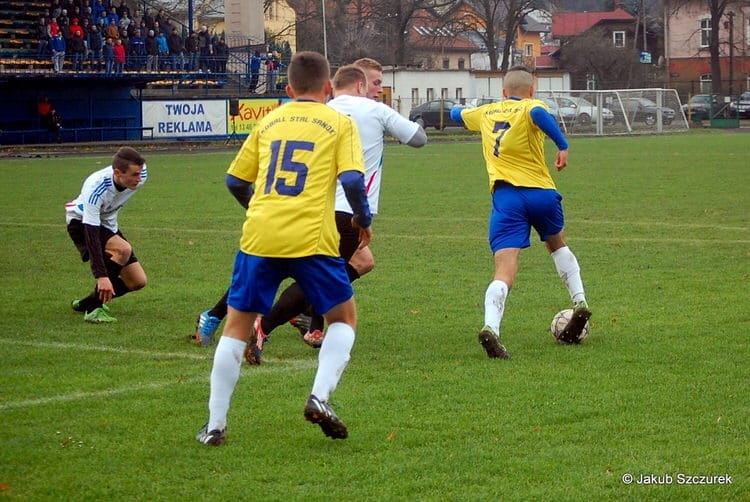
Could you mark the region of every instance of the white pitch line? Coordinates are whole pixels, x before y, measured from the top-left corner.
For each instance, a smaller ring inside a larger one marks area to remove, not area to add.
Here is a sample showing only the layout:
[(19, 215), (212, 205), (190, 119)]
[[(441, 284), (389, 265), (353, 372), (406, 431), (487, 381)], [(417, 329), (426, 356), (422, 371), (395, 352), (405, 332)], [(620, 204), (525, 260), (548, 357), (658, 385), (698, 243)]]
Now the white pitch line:
[(56, 342), (45, 342), (0, 338), (0, 344), (13, 344), (44, 348), (79, 350), (116, 353), (166, 359), (180, 359), (207, 360), (213, 358), (213, 353), (199, 354), (162, 352), (158, 352), (120, 347), (102, 346)]
[[(76, 392), (40, 398), (0, 403), (0, 411), (39, 406), (57, 403), (102, 398), (107, 398), (118, 395), (128, 393), (162, 389), (169, 386), (199, 383), (206, 383), (210, 380), (207, 374), (186, 379), (179, 377), (167, 381), (146, 383), (99, 391), (85, 392)], [(202, 360), (208, 360), (213, 357), (213, 353), (203, 355), (179, 353), (153, 352), (124, 348), (65, 343), (24, 341), (12, 339), (0, 339), (0, 344), (13, 344), (44, 348), (75, 350), (79, 351), (84, 350), (125, 354), (145, 357)], [(245, 377), (257, 374), (262, 375), (312, 369), (317, 366), (317, 359), (305, 360), (279, 360), (272, 358), (264, 358), (265, 362), (270, 364), (244, 369)]]
[[(572, 225), (584, 224), (589, 225), (603, 225), (612, 226), (623, 225), (627, 226), (672, 228), (703, 229), (744, 232), (750, 231), (750, 227), (744, 226), (725, 226), (708, 223), (704, 224), (688, 223), (676, 223), (660, 221), (621, 221), (568, 219), (565, 224)], [(239, 228), (221, 228), (199, 229), (164, 227), (140, 227), (128, 226), (128, 230), (135, 231), (178, 232), (182, 233), (215, 234), (237, 234)], [(487, 223), (488, 217), (410, 217), (409, 221), (413, 222), (426, 221), (439, 221), (445, 223), (456, 222), (465, 223), (469, 222), (476, 223)], [(20, 222), (0, 221), (0, 226), (11, 227), (24, 227), (57, 228), (61, 225), (41, 222)], [(398, 221), (404, 218), (385, 215), (379, 215), (376, 221)]]

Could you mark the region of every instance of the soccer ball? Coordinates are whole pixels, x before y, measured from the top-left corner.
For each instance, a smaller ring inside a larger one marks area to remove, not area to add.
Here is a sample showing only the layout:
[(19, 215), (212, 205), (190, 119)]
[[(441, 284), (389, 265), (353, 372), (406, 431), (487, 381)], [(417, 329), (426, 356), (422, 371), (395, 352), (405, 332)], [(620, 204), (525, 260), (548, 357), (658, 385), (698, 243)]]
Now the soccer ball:
[[(559, 336), (563, 331), (572, 317), (574, 310), (572, 309), (564, 309), (556, 314), (552, 320), (550, 330), (553, 337), (559, 342), (564, 343), (559, 340)], [(581, 343), (588, 337), (590, 328), (588, 320), (578, 338), (578, 343)]]

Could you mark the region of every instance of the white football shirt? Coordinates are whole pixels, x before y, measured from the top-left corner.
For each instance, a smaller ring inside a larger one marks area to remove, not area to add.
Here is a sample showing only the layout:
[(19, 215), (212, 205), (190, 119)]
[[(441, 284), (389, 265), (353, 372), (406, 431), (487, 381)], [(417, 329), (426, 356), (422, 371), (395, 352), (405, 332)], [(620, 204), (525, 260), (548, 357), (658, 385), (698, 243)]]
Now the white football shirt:
[(76, 219), (80, 220), (85, 224), (105, 227), (116, 233), (119, 227), (117, 218), (119, 211), (125, 204), (141, 187), (147, 179), (147, 168), (144, 163), (141, 173), (141, 180), (135, 189), (126, 188), (121, 191), (116, 188), (113, 176), (113, 167), (109, 166), (93, 173), (84, 180), (81, 192), (76, 199), (66, 204), (66, 222)]
[[(362, 145), (365, 164), (365, 185), (370, 209), (373, 215), (378, 214), (378, 204), (382, 174), (384, 142), (384, 132), (403, 143), (408, 143), (419, 130), (419, 125), (410, 121), (389, 106), (365, 97), (342, 95), (331, 100), (326, 104), (341, 113), (352, 117), (357, 125)], [(346, 198), (341, 183), (337, 182), (335, 209), (342, 212), (354, 213)]]

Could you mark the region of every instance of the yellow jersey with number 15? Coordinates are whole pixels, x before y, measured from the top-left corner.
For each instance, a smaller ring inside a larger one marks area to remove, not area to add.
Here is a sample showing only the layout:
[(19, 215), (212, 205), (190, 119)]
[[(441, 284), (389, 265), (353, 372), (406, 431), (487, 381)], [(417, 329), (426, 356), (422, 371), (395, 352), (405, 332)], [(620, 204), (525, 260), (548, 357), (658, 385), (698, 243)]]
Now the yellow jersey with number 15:
[(281, 106), (258, 122), (228, 169), (228, 174), (255, 184), (255, 191), (248, 208), (239, 247), (243, 252), (257, 256), (287, 258), (303, 257), (316, 255), (339, 256), (339, 235), (336, 228), (334, 205), (337, 176), (342, 172), (352, 170), (364, 172), (364, 163), (360, 138), (356, 125), (352, 119), (321, 103), (309, 101), (292, 101)]
[(490, 190), (496, 181), (501, 180), (515, 186), (538, 188), (556, 188), (545, 161), (544, 150), (545, 133), (533, 121), (530, 115), (532, 107), (540, 106), (547, 110), (548, 106), (542, 101), (528, 98), (519, 100), (510, 98), (503, 101), (463, 110), (461, 116), (468, 130), (481, 131), (483, 153), (489, 177)]

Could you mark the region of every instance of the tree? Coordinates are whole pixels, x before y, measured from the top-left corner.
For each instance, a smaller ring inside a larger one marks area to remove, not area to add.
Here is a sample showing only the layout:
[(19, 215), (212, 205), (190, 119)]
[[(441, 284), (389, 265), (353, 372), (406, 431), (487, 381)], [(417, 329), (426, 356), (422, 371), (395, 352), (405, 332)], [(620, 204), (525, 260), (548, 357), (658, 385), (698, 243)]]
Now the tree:
[(511, 51), (515, 46), (515, 39), (519, 28), (525, 16), (534, 9), (535, 0), (503, 0), (506, 14), (504, 18), (503, 27), (505, 34), (505, 45), (503, 49), (503, 56), (500, 71), (507, 71), (511, 59)]
[[(641, 83), (643, 70), (638, 61), (638, 51), (633, 48), (618, 48), (609, 43), (601, 43), (606, 39), (607, 33), (604, 29), (593, 28), (572, 39), (564, 45), (561, 58), (561, 65), (574, 75), (592, 74), (595, 78), (598, 85), (601, 89), (626, 88)], [(582, 86), (586, 82), (573, 82), (573, 87)]]
[(451, 13), (452, 18), (449, 23), (453, 30), (464, 33), (471, 33), (479, 38), (486, 49), (490, 65), (490, 70), (496, 71), (498, 60), (498, 42), (500, 27), (505, 16), (504, 0), (476, 0), (467, 3), (471, 8), (470, 10), (458, 9)]
[(712, 81), (712, 89), (715, 94), (723, 95), (723, 90), (720, 60), (720, 42), (719, 35), (722, 22), (727, 6), (730, 2), (729, 0), (708, 0), (708, 6), (711, 18), (711, 28), (709, 36), (709, 49), (711, 65)]

